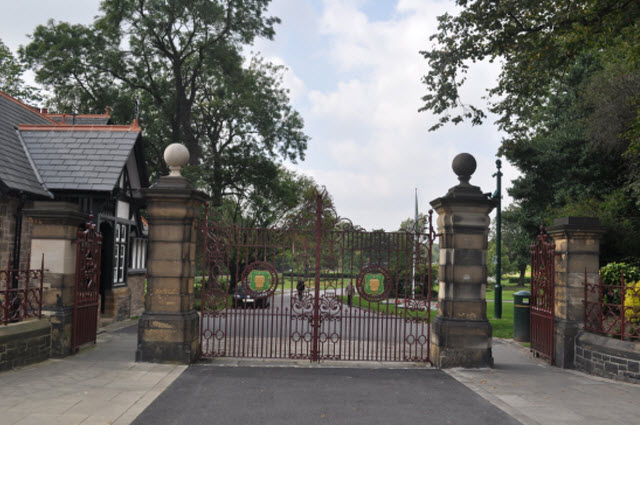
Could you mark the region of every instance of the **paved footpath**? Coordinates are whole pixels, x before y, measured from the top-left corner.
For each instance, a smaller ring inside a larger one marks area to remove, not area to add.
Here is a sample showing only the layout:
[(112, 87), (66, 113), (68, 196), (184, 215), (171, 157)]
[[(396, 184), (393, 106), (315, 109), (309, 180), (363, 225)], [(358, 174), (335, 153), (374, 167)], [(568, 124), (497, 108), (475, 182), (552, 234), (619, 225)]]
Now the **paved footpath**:
[[(187, 410), (178, 408), (180, 398), (191, 403), (202, 423), (393, 423), (578, 424), (640, 424), (640, 385), (607, 380), (573, 371), (555, 368), (531, 357), (526, 349), (510, 341), (494, 339), (495, 369), (453, 369), (444, 371), (420, 368), (376, 368), (384, 365), (360, 365), (358, 370), (347, 364), (339, 364), (344, 368), (330, 368), (299, 362), (278, 369), (260, 362), (221, 361), (210, 365), (178, 366), (134, 362), (136, 339), (135, 321), (99, 334), (97, 344), (72, 356), (0, 373), (0, 424), (62, 424), (197, 423), (198, 417), (186, 418)], [(403, 409), (411, 414), (396, 417), (394, 412)], [(278, 407), (270, 409), (259, 406), (266, 401)], [(219, 410), (205, 407), (215, 401)], [(353, 392), (346, 397), (339, 395), (348, 391)]]
[(528, 350), (513, 341), (500, 339), (493, 339), (493, 354), (495, 362), (495, 369), (449, 369), (447, 373), (504, 411), (524, 424), (578, 424), (635, 425), (640, 424), (640, 385), (605, 379), (573, 370), (565, 370), (550, 366), (541, 360), (532, 358)]
[(96, 345), (82, 350), (76, 355), (60, 359), (50, 359), (41, 363), (0, 373), (0, 424), (47, 424), (52, 425), (99, 424), (129, 424), (174, 380), (185, 370), (185, 366), (138, 363), (134, 362), (137, 338), (137, 323), (118, 324), (119, 329), (98, 334)]

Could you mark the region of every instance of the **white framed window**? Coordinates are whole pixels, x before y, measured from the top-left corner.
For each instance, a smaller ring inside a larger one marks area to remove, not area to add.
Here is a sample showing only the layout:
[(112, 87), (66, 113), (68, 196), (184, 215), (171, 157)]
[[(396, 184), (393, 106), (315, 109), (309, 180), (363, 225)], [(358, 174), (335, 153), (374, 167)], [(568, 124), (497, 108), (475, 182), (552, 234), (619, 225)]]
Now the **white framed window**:
[(125, 279), (127, 242), (127, 225), (116, 223), (115, 227), (114, 250), (113, 275), (113, 280), (114, 284), (121, 284), (125, 283)]
[(136, 270), (141, 270), (146, 268), (147, 239), (143, 238), (131, 238), (131, 244), (129, 264), (129, 268)]

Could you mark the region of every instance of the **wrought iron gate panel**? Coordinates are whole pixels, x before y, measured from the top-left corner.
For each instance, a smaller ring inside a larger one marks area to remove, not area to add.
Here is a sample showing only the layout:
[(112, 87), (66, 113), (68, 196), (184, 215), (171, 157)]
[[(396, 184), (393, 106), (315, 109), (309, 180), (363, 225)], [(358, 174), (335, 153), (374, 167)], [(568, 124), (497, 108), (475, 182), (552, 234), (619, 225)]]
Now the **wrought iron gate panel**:
[(98, 315), (99, 289), (101, 258), (102, 235), (95, 230), (96, 226), (93, 222), (93, 214), (86, 224), (85, 230), (78, 230), (77, 238), (74, 242), (76, 246), (76, 261), (74, 303), (74, 312), (72, 334), (72, 351), (76, 351), (79, 346), (96, 341)]
[(535, 243), (531, 245), (531, 263), (532, 267), (531, 282), (530, 336), (532, 352), (547, 359), (553, 364), (554, 311), (555, 295), (554, 296), (555, 278), (555, 245), (544, 232), (542, 227)]
[[(203, 263), (201, 356), (216, 356), (325, 360), (392, 361), (429, 362), (430, 356), (432, 246), (436, 236), (429, 217), (428, 225), (420, 232), (368, 232), (337, 216), (326, 204), (326, 193), (318, 193), (298, 214), (277, 228), (245, 228), (209, 219), (208, 213), (203, 224)], [(350, 283), (354, 291), (352, 308), (347, 305)], [(297, 290), (301, 282), (305, 289)]]

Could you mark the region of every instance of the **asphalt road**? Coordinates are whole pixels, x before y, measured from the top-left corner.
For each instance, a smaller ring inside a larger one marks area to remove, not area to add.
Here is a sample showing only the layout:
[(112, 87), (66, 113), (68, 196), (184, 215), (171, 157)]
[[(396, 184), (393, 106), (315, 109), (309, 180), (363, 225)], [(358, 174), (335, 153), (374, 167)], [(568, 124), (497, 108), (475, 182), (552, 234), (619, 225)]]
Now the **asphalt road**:
[(385, 424), (396, 425), (419, 424), (518, 424), (516, 420), (500, 410), (442, 371), (433, 369), (302, 368), (284, 367), (230, 367), (196, 364), (186, 370), (132, 423), (137, 424), (250, 424)]

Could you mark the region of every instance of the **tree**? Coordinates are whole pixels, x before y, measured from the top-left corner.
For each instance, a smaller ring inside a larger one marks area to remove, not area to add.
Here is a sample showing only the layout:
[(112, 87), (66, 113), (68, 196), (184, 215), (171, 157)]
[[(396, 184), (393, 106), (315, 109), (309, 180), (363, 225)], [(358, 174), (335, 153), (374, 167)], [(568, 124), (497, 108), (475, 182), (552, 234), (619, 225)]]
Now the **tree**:
[(627, 166), (620, 156), (606, 152), (587, 136), (588, 124), (592, 109), (585, 101), (582, 93), (599, 65), (592, 59), (587, 57), (578, 60), (567, 72), (563, 89), (556, 92), (538, 112), (535, 128), (530, 135), (504, 139), (500, 148), (500, 154), (521, 171), (522, 175), (514, 181), (508, 192), (518, 203), (523, 212), (521, 216), (522, 226), (533, 238), (537, 232), (547, 209), (563, 205), (567, 199), (584, 196), (599, 197), (620, 186)]
[[(486, 115), (485, 107), (464, 104), (459, 94), (471, 63), (484, 60), (501, 62), (502, 68), (497, 84), (487, 88), (489, 101), (488, 110), (498, 115), (498, 125), (506, 134), (498, 153), (523, 172), (508, 190), (519, 206), (518, 224), (533, 238), (542, 222), (549, 222), (551, 213), (560, 214), (565, 211), (591, 211), (599, 214), (603, 223), (612, 218), (622, 219), (621, 210), (631, 225), (639, 225), (637, 209), (628, 208), (629, 202), (640, 206), (640, 25), (640, 3), (628, 0), (590, 0), (575, 2), (508, 0), (497, 2), (482, 0), (459, 0), (460, 14), (440, 16), (438, 33), (430, 38), (436, 42), (430, 50), (422, 52), (432, 68), (423, 79), (429, 90), (421, 110), (434, 112), (440, 116), (432, 130), (449, 122), (456, 123), (469, 120), (474, 124), (482, 123)], [(631, 255), (634, 250), (611, 238), (611, 255)], [(611, 200), (621, 201), (618, 209), (612, 209)]]
[(640, 217), (636, 203), (626, 188), (621, 187), (606, 194), (602, 197), (595, 197), (583, 196), (569, 199), (561, 206), (550, 208), (545, 212), (546, 221), (550, 222), (552, 218), (571, 216), (580, 216), (597, 217), (606, 230), (601, 241), (600, 254), (600, 260), (602, 265), (612, 262), (624, 261), (630, 263), (637, 263), (640, 258), (640, 244), (637, 240), (640, 229)]
[(53, 105), (64, 111), (103, 111), (106, 105), (112, 105), (116, 122), (129, 123), (134, 116), (137, 98), (140, 106), (139, 118), (145, 132), (144, 142), (153, 178), (167, 170), (161, 157), (168, 142), (184, 142), (191, 152), (191, 161), (182, 173), (197, 186), (211, 195), (213, 207), (227, 209), (234, 218), (257, 225), (276, 220), (278, 209), (290, 204), (299, 179), (279, 166), (280, 161), (288, 160), (294, 163), (304, 159), (308, 138), (303, 131), (303, 119), (290, 105), (288, 93), (282, 84), (283, 67), (273, 65), (256, 56), (247, 62), (241, 51), (257, 37), (272, 38), (278, 18), (265, 16), (268, 0), (244, 0), (229, 2), (206, 0), (105, 0), (101, 6), (102, 13), (90, 27), (51, 21), (36, 28), (31, 43), (21, 50), (22, 57), (36, 70), (36, 79), (53, 91)]
[(519, 273), (518, 286), (525, 286), (526, 269), (530, 262), (530, 246), (534, 240), (521, 225), (527, 223), (523, 217), (524, 213), (522, 209), (516, 204), (510, 204), (502, 213), (502, 250), (506, 254), (511, 270)]
[[(265, 15), (269, 0), (241, 0), (230, 2), (206, 0), (104, 0), (101, 5), (101, 14), (91, 27), (51, 21), (34, 29), (31, 43), (21, 50), (21, 55), (36, 72), (36, 80), (54, 91), (54, 105), (85, 111), (104, 110), (104, 103), (120, 98), (130, 106), (113, 110), (119, 121), (128, 121), (121, 116), (132, 114), (133, 99), (139, 96), (141, 108), (140, 119), (144, 126), (156, 174), (163, 171), (162, 152), (168, 141), (185, 143), (191, 153), (191, 165), (196, 167), (213, 148), (202, 145), (202, 135), (207, 131), (197, 126), (196, 109), (203, 116), (214, 95), (227, 89), (243, 70), (242, 48), (259, 37), (273, 38), (275, 25), (279, 19)], [(278, 100), (285, 103), (289, 100), (280, 96)], [(239, 114), (237, 108), (231, 115)]]
[(36, 102), (42, 100), (36, 89), (24, 83), (22, 76), (25, 70), (25, 66), (16, 59), (8, 47), (0, 40), (0, 90), (24, 102)]
[(283, 172), (274, 164), (273, 159), (287, 159), (294, 163), (299, 158), (304, 159), (308, 138), (303, 132), (303, 121), (299, 114), (291, 108), (287, 92), (282, 86), (282, 69), (255, 56), (247, 66), (239, 64), (224, 75), (213, 75), (206, 80), (194, 109), (195, 124), (203, 147), (203, 157), (200, 163), (186, 174), (211, 192), (213, 205), (221, 205), (223, 196), (230, 195), (237, 197), (247, 196), (247, 192), (264, 193), (271, 186), (278, 190), (279, 181), (277, 177)]
[(466, 119), (475, 124), (481, 123), (486, 116), (485, 110), (477, 106), (463, 104), (459, 89), (464, 85), (470, 64), (481, 61), (501, 61), (502, 68), (496, 85), (486, 90), (491, 102), (488, 109), (499, 116), (498, 125), (510, 134), (525, 133), (531, 125), (528, 121), (562, 82), (567, 69), (581, 53), (598, 51), (606, 56), (605, 48), (625, 38), (630, 56), (637, 61), (640, 56), (640, 43), (637, 20), (640, 15), (640, 3), (634, 0), (616, 0), (554, 1), (504, 0), (499, 2), (484, 0), (456, 0), (462, 11), (457, 15), (445, 14), (438, 18), (438, 32), (429, 38), (435, 42), (430, 49), (420, 52), (428, 61), (430, 69), (423, 79), (429, 91), (423, 98), (423, 109), (441, 115), (433, 130), (449, 122), (456, 124)]

